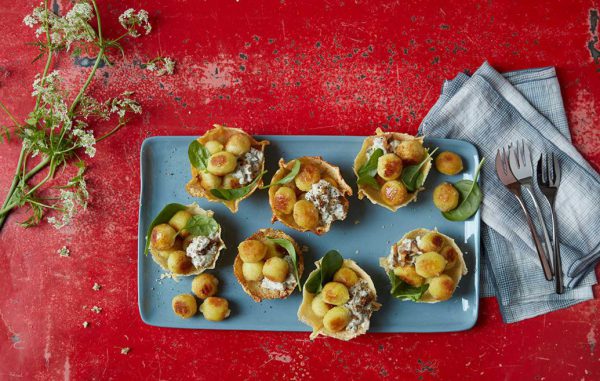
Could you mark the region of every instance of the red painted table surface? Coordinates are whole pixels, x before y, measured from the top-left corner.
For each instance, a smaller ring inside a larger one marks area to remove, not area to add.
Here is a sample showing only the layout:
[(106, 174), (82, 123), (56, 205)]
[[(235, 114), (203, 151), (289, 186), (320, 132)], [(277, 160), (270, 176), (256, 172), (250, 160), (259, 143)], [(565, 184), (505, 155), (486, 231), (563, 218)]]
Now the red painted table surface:
[[(198, 135), (217, 122), (264, 134), (371, 134), (377, 126), (412, 133), (438, 96), (443, 80), (465, 69), (473, 70), (486, 60), (500, 70), (555, 65), (560, 80), (575, 146), (598, 168), (600, 164), (600, 115), (600, 64), (593, 61), (588, 43), (598, 32), (590, 22), (590, 8), (598, 8), (598, 1), (508, 2), (463, 1), (454, 5), (447, 1), (276, 1), (111, 1), (99, 1), (107, 35), (121, 33), (116, 17), (126, 8), (143, 6), (150, 12), (155, 31), (149, 36), (125, 43), (126, 58), (113, 67), (101, 69), (92, 90), (98, 97), (133, 88), (146, 111), (115, 137), (100, 144), (89, 170), (92, 203), (73, 225), (58, 232), (46, 224), (26, 231), (15, 224), (25, 215), (13, 214), (0, 237), (0, 379), (217, 379), (451, 379), (596, 380), (600, 378), (599, 349), (595, 347), (600, 328), (597, 300), (515, 324), (503, 324), (494, 298), (482, 299), (478, 324), (471, 331), (448, 334), (369, 334), (347, 343), (330, 340), (309, 341), (307, 333), (199, 331), (155, 328), (142, 323), (138, 310), (136, 271), (139, 179), (139, 147), (144, 138), (155, 135)], [(32, 109), (31, 82), (44, 63), (30, 64), (37, 52), (26, 44), (34, 34), (20, 22), (36, 2), (19, 0), (0, 3), (0, 99), (22, 118)], [(176, 76), (156, 78), (141, 71), (138, 63), (160, 54), (174, 57), (178, 63)], [(16, 143), (0, 146), (0, 194), (8, 188), (19, 147)], [(81, 83), (88, 70), (64, 55), (57, 64), (71, 83)], [(72, 254), (64, 259), (55, 252), (65, 244)], [(103, 308), (99, 315), (88, 310), (93, 304)], [(99, 292), (91, 289), (95, 281), (103, 286)], [(121, 347), (131, 347), (128, 355), (120, 354)], [(1, 123), (10, 123), (2, 114)]]

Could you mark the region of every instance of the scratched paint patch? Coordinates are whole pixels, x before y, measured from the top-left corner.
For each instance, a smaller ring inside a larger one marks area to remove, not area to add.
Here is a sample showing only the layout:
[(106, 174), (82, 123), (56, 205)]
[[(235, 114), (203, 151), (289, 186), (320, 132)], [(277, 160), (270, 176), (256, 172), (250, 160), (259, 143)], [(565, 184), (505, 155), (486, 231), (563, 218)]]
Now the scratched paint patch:
[(570, 109), (569, 116), (569, 120), (572, 126), (573, 140), (575, 144), (581, 151), (585, 155), (589, 157), (597, 157), (600, 153), (600, 129), (597, 128), (596, 123), (599, 117), (597, 110), (594, 95), (586, 89), (582, 89), (577, 92), (577, 95)]

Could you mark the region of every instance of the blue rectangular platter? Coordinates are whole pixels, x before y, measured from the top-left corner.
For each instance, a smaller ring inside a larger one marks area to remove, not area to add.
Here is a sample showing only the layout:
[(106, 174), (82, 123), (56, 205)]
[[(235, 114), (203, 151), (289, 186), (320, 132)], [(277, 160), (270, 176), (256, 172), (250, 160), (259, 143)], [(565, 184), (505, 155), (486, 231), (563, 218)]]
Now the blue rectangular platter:
[[(381, 309), (373, 314), (370, 332), (443, 332), (467, 330), (474, 326), (477, 320), (479, 303), (480, 221), (479, 212), (466, 222), (446, 221), (432, 203), (432, 189), (441, 182), (471, 179), (479, 160), (477, 150), (469, 143), (457, 140), (426, 138), (424, 145), (458, 153), (463, 159), (465, 170), (457, 176), (445, 176), (432, 169), (425, 183), (426, 191), (420, 193), (417, 201), (393, 213), (364, 199), (359, 201), (356, 196), (356, 180), (352, 170), (353, 161), (365, 137), (351, 136), (258, 136), (271, 142), (266, 151), (266, 182), (275, 173), (279, 158), (287, 160), (302, 156), (322, 156), (326, 161), (339, 166), (345, 179), (353, 188), (348, 217), (345, 221), (334, 222), (331, 231), (320, 237), (310, 233), (299, 233), (278, 223), (271, 225), (271, 213), (266, 190), (259, 190), (241, 203), (238, 213), (233, 214), (223, 205), (194, 198), (187, 194), (185, 185), (191, 177), (187, 153), (188, 146), (194, 137), (188, 136), (150, 137), (143, 142), (141, 150), (141, 186), (138, 243), (138, 298), (141, 317), (145, 323), (156, 326), (198, 329), (288, 331), (310, 331), (310, 328), (297, 320), (297, 310), (301, 302), (301, 294), (296, 291), (288, 299), (265, 301), (256, 304), (242, 289), (234, 277), (232, 267), (238, 244), (261, 228), (272, 227), (286, 231), (302, 245), (307, 245), (309, 250), (305, 255), (305, 269), (303, 282), (314, 268), (314, 262), (331, 249), (337, 249), (346, 258), (353, 259), (370, 274), (376, 286)], [(223, 238), (228, 248), (222, 252), (216, 269), (211, 271), (220, 279), (219, 295), (230, 300), (231, 316), (223, 322), (208, 322), (201, 314), (189, 319), (181, 319), (172, 312), (171, 300), (176, 294), (191, 292), (191, 277), (180, 277), (178, 281), (168, 278), (160, 279), (165, 272), (150, 257), (144, 255), (145, 234), (152, 220), (165, 205), (172, 202), (187, 204), (197, 202), (202, 208), (214, 210), (216, 218), (223, 228)], [(388, 255), (390, 246), (407, 232), (422, 227), (437, 230), (454, 238), (464, 254), (468, 272), (450, 300), (434, 304), (421, 304), (393, 299), (389, 293), (389, 282), (385, 273), (378, 265), (379, 258)]]

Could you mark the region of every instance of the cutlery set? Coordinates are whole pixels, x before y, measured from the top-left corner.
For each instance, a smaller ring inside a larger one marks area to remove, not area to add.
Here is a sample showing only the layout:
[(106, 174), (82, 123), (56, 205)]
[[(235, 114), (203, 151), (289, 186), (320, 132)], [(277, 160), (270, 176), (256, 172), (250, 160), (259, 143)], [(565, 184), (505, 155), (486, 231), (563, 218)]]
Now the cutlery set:
[[(537, 163), (537, 173), (535, 179), (532, 163), (530, 149), (524, 141), (517, 141), (516, 144), (512, 143), (498, 150), (496, 157), (496, 172), (500, 180), (505, 186), (517, 199), (524, 213), (545, 277), (549, 281), (554, 279), (556, 294), (564, 293), (563, 273), (560, 252), (556, 210), (555, 211), (556, 196), (561, 180), (561, 171), (558, 159), (553, 152), (549, 155), (541, 155)], [(574, 262), (569, 269), (567, 275), (572, 278), (568, 285), (572, 289), (581, 281), (600, 259), (600, 244), (594, 248), (590, 254)], [(533, 190), (535, 182), (551, 208), (552, 235), (551, 242), (543, 214)], [(538, 232), (524, 201), (521, 188), (525, 189), (529, 195), (535, 210), (535, 216), (543, 236), (543, 245), (540, 239)]]

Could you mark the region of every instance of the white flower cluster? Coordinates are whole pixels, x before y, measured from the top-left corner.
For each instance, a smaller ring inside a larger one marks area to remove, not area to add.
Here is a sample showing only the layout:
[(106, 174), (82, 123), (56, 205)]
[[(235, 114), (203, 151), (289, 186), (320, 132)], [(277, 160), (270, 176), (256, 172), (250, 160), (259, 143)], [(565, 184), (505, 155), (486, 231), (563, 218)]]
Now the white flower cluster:
[(174, 73), (176, 62), (169, 57), (158, 57), (145, 64), (145, 69), (149, 71), (154, 72), (156, 76), (171, 75)]
[(72, 121), (68, 111), (68, 106), (65, 101), (65, 97), (61, 88), (61, 79), (58, 71), (55, 70), (44, 78), (38, 74), (34, 80), (32, 96), (36, 97), (39, 96), (42, 102), (42, 107), (37, 109), (38, 114), (34, 115), (37, 120), (44, 119), (48, 120), (47, 116), (57, 121), (51, 125), (53, 129), (62, 124), (64, 128), (71, 129)]
[(77, 205), (81, 203), (81, 197), (78, 193), (71, 191), (61, 190), (60, 195), (60, 205), (61, 218), (51, 217), (47, 218), (47, 221), (57, 229), (59, 229), (70, 224), (77, 211)]
[(48, 30), (52, 31), (50, 37), (53, 46), (64, 46), (68, 51), (74, 42), (81, 41), (92, 42), (96, 37), (95, 31), (89, 23), (94, 15), (92, 6), (86, 1), (82, 1), (75, 4), (69, 12), (63, 17), (60, 17), (44, 7), (43, 4), (35, 8), (31, 15), (27, 15), (23, 20), (24, 24), (32, 28), (39, 25), (35, 32), (37, 37), (39, 37)]
[(58, 250), (57, 251), (58, 254), (62, 257), (66, 257), (70, 256), (70, 252), (68, 248), (65, 246), (64, 246)]
[(95, 157), (96, 149), (95, 147), (96, 141), (92, 130), (85, 130), (80, 127), (88, 126), (84, 122), (78, 121), (79, 127), (72, 129), (72, 135), (78, 138), (77, 142), (78, 146), (85, 149), (85, 153), (91, 158)]
[(139, 103), (130, 97), (134, 93), (130, 91), (127, 91), (122, 93), (120, 97), (116, 97), (112, 100), (111, 104), (110, 113), (116, 113), (122, 120), (125, 116), (126, 112), (132, 112), (138, 114), (142, 113), (142, 108)]
[(142, 9), (135, 13), (135, 10), (132, 8), (128, 8), (124, 13), (119, 16), (119, 21), (122, 26), (127, 30), (129, 35), (133, 37), (140, 37), (139, 30), (143, 29), (146, 35), (150, 33), (152, 29), (150, 22), (149, 24), (148, 16), (149, 16), (148, 12)]

